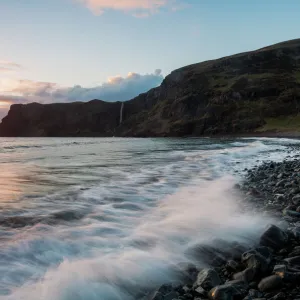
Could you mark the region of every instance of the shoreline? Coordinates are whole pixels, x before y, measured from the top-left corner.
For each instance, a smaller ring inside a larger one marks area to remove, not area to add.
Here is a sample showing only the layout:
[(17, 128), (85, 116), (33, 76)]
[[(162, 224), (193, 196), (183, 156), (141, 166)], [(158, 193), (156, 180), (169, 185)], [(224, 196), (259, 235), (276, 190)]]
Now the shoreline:
[(249, 300), (253, 299), (292, 300), (300, 299), (300, 160), (295, 158), (278, 162), (265, 162), (258, 166), (248, 170), (243, 182), (234, 187), (243, 196), (247, 203), (252, 204), (254, 209), (258, 211), (263, 210), (265, 214), (274, 217), (281, 221), (277, 225), (271, 224), (264, 231), (257, 242), (256, 247), (246, 249), (241, 245), (228, 243), (218, 249), (212, 248), (201, 254), (210, 255), (209, 268), (199, 269), (192, 265), (180, 270), (181, 274), (185, 279), (179, 284), (165, 284), (149, 295), (136, 299), (155, 300), (207, 300)]
[(220, 139), (243, 138), (281, 138), (300, 139), (300, 132), (292, 131), (267, 131), (261, 132), (255, 131), (257, 132), (241, 133), (224, 134), (204, 135), (188, 135), (178, 136), (172, 135), (166, 136), (168, 135), (160, 135), (138, 136), (121, 136), (115, 135), (117, 136), (99, 135), (81, 135), (83, 136), (78, 135), (74, 136), (70, 135), (62, 136), (0, 136), (0, 138), (20, 138), (24, 139), (33, 138), (72, 138), (76, 139), (83, 138), (136, 138), (140, 139), (147, 138), (183, 138), (181, 139), (188, 138), (215, 138)]

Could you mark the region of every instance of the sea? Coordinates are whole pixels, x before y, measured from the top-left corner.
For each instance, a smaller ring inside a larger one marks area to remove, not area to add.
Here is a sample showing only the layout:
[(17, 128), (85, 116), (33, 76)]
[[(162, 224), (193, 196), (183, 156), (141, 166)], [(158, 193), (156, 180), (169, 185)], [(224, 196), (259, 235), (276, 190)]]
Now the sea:
[(257, 239), (267, 224), (273, 221), (262, 212), (257, 214), (250, 206), (246, 210), (244, 200), (234, 188), (244, 177), (247, 170), (268, 160), (282, 161), (299, 155), (300, 141), (295, 139), (262, 138), (215, 139), (211, 138), (64, 138), (0, 138), (0, 300), (127, 300), (138, 299), (144, 293), (176, 278), (174, 270), (181, 263), (189, 262), (201, 267), (209, 263), (200, 257), (196, 260), (188, 255), (189, 249), (202, 244), (208, 245), (221, 239), (234, 242), (251, 243)]

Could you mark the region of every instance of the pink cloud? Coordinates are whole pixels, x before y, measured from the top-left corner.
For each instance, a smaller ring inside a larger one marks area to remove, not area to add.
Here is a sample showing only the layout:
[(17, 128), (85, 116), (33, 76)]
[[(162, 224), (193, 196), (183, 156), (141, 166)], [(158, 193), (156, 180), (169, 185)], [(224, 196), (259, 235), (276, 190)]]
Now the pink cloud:
[(154, 87), (158, 86), (163, 81), (163, 76), (160, 69), (156, 69), (155, 71), (149, 74), (141, 74), (133, 72), (129, 72), (126, 76), (117, 76), (111, 77), (105, 82), (100, 85), (89, 87), (83, 87), (79, 85), (76, 85), (72, 87), (63, 87), (51, 82), (39, 82), (28, 80), (4, 79), (0, 80), (0, 101), (5, 99), (15, 103), (30, 102), (39, 102), (44, 103), (78, 101), (86, 101), (94, 99), (100, 99), (109, 101), (128, 100), (136, 96), (141, 93), (145, 92)]
[(160, 9), (164, 7), (169, 7), (172, 11), (176, 6), (177, 0), (74, 0), (83, 4), (90, 9), (93, 13), (98, 15), (104, 13), (105, 11), (110, 9), (115, 10), (119, 10), (132, 13), (135, 17), (146, 17), (153, 13), (157, 13)]
[(0, 60), (0, 72), (12, 72), (22, 69), (22, 66), (19, 64), (9, 61)]
[(36, 82), (29, 80), (16, 80), (13, 85), (9, 91), (10, 92), (14, 94), (20, 94), (24, 96), (37, 95), (43, 95), (49, 93), (50, 93), (58, 87), (58, 85), (54, 83), (46, 82)]

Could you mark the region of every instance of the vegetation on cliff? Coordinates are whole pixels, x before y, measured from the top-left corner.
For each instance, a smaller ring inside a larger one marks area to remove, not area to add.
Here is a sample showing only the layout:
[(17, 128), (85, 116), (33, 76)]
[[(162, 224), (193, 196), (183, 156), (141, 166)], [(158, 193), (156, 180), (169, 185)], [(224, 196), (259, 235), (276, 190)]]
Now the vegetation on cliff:
[(300, 107), (300, 39), (280, 43), (254, 51), (248, 52), (195, 64), (174, 71), (164, 79), (160, 87), (155, 88), (125, 103), (122, 111), (123, 117), (120, 125), (121, 103), (95, 100), (86, 103), (52, 104), (44, 105), (35, 103), (24, 105), (13, 105), (9, 112), (0, 125), (0, 136), (143, 136), (196, 136), (222, 134), (240, 134), (269, 131), (299, 131), (300, 125), (299, 111)]

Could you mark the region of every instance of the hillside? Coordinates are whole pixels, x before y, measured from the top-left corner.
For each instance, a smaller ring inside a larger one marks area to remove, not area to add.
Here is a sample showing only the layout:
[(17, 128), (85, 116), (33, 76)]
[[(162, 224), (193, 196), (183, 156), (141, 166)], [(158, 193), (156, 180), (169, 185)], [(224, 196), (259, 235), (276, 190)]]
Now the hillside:
[(0, 125), (0, 136), (137, 136), (141, 137), (152, 136), (196, 136), (222, 134), (242, 134), (269, 131), (300, 131), (300, 119), (298, 115), (300, 108), (300, 39), (277, 44), (253, 51), (190, 65), (174, 71), (166, 77), (160, 86), (124, 103), (121, 124), (120, 120), (121, 102), (107, 102), (95, 100), (86, 103), (80, 102), (64, 104), (50, 104), (44, 105), (35, 103), (24, 105), (12, 105), (9, 112)]

